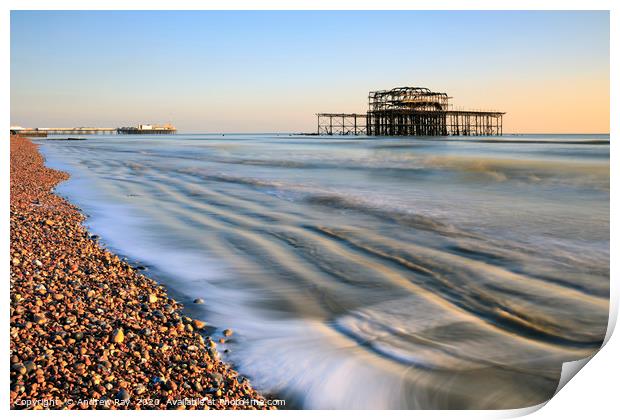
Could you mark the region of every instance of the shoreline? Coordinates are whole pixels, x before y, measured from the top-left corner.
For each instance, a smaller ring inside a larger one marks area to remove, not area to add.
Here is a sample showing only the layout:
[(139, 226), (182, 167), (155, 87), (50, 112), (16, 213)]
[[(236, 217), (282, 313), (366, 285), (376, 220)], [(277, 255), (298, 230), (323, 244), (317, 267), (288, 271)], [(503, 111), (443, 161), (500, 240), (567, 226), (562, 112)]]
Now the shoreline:
[(10, 243), (11, 289), (10, 330), (11, 374), (10, 405), (12, 409), (87, 409), (92, 408), (127, 409), (264, 409), (275, 408), (230, 366), (219, 359), (214, 340), (206, 335), (207, 323), (186, 316), (182, 305), (169, 297), (165, 288), (98, 244), (96, 236), (90, 235), (83, 225), (85, 218), (79, 209), (54, 193), (52, 188), (69, 177), (66, 173), (47, 168), (37, 146), (26, 138), (11, 135), (10, 142)]

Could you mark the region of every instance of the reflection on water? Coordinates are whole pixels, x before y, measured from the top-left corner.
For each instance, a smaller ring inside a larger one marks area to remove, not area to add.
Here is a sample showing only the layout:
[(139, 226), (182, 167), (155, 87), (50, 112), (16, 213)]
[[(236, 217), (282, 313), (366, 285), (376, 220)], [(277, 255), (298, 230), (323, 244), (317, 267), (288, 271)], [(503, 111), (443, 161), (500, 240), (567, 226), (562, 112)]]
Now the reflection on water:
[[(231, 351), (225, 356), (263, 392), (274, 392), (299, 408), (515, 408), (538, 404), (553, 395), (563, 362), (582, 358), (600, 346), (606, 330), (609, 288), (609, 136), (535, 136), (453, 139), (278, 136), (272, 135), (180, 135), (171, 137), (95, 136), (83, 142), (52, 142), (42, 148), (50, 165), (69, 171), (73, 178), (58, 189), (91, 216), (87, 223), (113, 249), (145, 264), (191, 312), (221, 329), (234, 328), (234, 339), (220, 347)], [(196, 297), (203, 297), (208, 305), (192, 304)]]

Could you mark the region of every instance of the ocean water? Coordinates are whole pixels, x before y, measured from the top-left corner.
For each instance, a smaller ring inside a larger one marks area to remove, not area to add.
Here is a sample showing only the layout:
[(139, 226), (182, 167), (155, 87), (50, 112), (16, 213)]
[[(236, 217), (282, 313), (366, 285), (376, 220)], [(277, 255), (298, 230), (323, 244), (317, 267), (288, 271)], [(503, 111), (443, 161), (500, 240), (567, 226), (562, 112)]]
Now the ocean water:
[[(293, 408), (517, 408), (535, 405), (554, 395), (563, 362), (583, 358), (600, 347), (607, 327), (609, 290), (609, 135), (527, 135), (492, 138), (387, 138), (278, 135), (187, 135), (167, 136), (91, 136), (85, 141), (38, 141), (49, 166), (70, 172), (72, 178), (56, 189), (90, 216), (86, 223), (107, 247), (141, 265), (195, 316), (214, 326), (213, 336), (218, 339), (225, 327), (236, 331), (228, 343), (218, 345), (222, 355), (262, 392), (275, 394)], [(204, 298), (205, 305), (193, 304), (194, 298)]]

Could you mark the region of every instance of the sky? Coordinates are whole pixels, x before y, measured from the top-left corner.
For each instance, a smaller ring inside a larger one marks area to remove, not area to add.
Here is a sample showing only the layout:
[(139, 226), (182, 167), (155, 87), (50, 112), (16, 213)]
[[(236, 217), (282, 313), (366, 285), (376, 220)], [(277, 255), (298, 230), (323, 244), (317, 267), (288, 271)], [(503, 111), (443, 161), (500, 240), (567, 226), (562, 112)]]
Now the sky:
[(609, 133), (610, 24), (608, 11), (64, 11), (11, 11), (11, 124), (27, 127), (92, 126), (116, 127), (144, 123), (171, 123), (186, 132), (310, 132), (316, 130), (316, 112), (366, 112), (369, 91), (404, 86), (420, 86), (450, 94), (457, 107), (504, 111), (504, 133)]

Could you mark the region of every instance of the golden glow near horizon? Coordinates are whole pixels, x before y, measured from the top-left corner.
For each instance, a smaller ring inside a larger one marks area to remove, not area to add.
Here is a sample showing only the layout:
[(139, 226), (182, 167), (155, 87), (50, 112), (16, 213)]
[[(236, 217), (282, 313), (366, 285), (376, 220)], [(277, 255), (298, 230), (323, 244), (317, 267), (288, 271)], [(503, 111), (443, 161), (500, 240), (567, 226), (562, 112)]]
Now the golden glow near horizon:
[(559, 76), (545, 80), (529, 81), (496, 81), (486, 85), (480, 92), (477, 86), (471, 86), (460, 93), (458, 88), (454, 101), (455, 105), (467, 108), (494, 109), (506, 112), (504, 119), (504, 133), (559, 133), (598, 134), (610, 133), (610, 86), (608, 74), (577, 78)]

